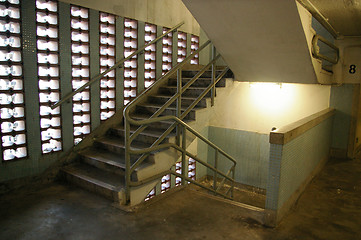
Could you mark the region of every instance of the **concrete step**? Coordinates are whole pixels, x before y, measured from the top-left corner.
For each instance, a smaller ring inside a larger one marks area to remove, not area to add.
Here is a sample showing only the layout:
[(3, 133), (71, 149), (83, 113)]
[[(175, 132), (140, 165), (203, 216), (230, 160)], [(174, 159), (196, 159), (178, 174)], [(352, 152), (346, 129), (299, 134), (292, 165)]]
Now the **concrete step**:
[[(148, 128), (157, 131), (161, 131), (163, 132), (169, 128), (174, 122), (172, 121), (161, 121), (153, 124), (148, 125)], [(137, 120), (141, 120), (150, 119), (148, 118), (152, 115), (150, 114), (142, 114), (134, 113), (130, 116), (134, 119)], [(175, 130), (172, 131), (175, 133)]]
[(111, 200), (117, 201), (121, 201), (121, 193), (123, 189), (125, 184), (124, 176), (122, 176), (106, 171), (100, 169), (83, 163), (77, 163), (70, 165), (63, 168), (62, 171), (68, 181), (88, 190), (101, 195)]
[[(111, 172), (119, 175), (124, 177), (125, 171), (125, 156), (123, 155), (115, 154), (111, 152), (101, 149), (92, 147), (82, 151), (79, 153), (83, 162), (90, 165), (105, 171)], [(131, 177), (135, 182), (137, 179), (137, 172), (153, 164), (149, 162), (144, 162), (134, 171)], [(137, 159), (131, 159), (131, 164), (133, 164)]]
[[(136, 112), (141, 113), (145, 113), (152, 114), (154, 113), (164, 105), (153, 103), (144, 103), (136, 106)], [(165, 109), (161, 115), (163, 116), (170, 115), (176, 115), (176, 108), (174, 107), (169, 107)], [(186, 119), (195, 120), (195, 113), (198, 108), (195, 108), (189, 112), (185, 118)], [(187, 109), (182, 107), (181, 112), (183, 112)]]
[[(211, 78), (199, 78), (190, 86), (195, 87), (204, 87), (204, 88), (208, 87), (211, 83)], [(177, 79), (173, 77), (168, 80), (168, 85), (171, 86), (177, 86)], [(216, 85), (216, 87), (225, 87), (225, 82), (226, 84), (225, 78), (222, 78)], [(190, 77), (182, 77), (182, 86), (183, 86), (193, 78)]]
[[(205, 89), (206, 88), (200, 87), (190, 87), (182, 93), (182, 97), (190, 97), (197, 98), (198, 96), (202, 94)], [(168, 95), (173, 95), (177, 93), (177, 87), (175, 86), (165, 86), (159, 88), (159, 93), (157, 94)], [(209, 91), (206, 95), (205, 97), (211, 97), (211, 91)]]
[[(124, 139), (116, 136), (105, 136), (95, 140), (95, 146), (101, 148), (101, 149), (109, 151), (116, 154), (123, 155), (125, 154), (125, 148)], [(132, 142), (132, 143), (131, 147), (136, 150), (138, 150), (146, 148), (150, 146), (151, 145), (143, 142)], [(140, 156), (138, 155), (131, 155), (132, 159), (136, 159)], [(153, 161), (151, 157), (147, 161), (152, 162)]]
[[(160, 94), (158, 95), (154, 95), (149, 97), (148, 99), (149, 103), (164, 104), (172, 97), (172, 95)], [(187, 107), (191, 105), (196, 99), (195, 97), (190, 97), (182, 96), (182, 107)], [(201, 108), (203, 107), (204, 109), (207, 105), (206, 104), (206, 99), (204, 98), (195, 106)], [(169, 106), (175, 107), (177, 101), (175, 101)]]
[[(196, 75), (199, 71), (195, 70), (182, 70), (182, 77), (188, 77), (190, 78)], [(211, 70), (207, 70), (200, 76), (203, 78), (210, 78), (212, 76), (212, 72)], [(225, 74), (225, 78), (232, 78), (233, 76), (232, 70), (231, 72), (230, 70)], [(224, 68), (217, 68), (216, 75), (217, 76), (222, 72)]]
[[(165, 130), (155, 129), (151, 129), (147, 128), (141, 132), (135, 139), (134, 141), (143, 142), (152, 144), (163, 134)], [(112, 134), (122, 138), (126, 137), (125, 136), (125, 130), (123, 125), (119, 125), (109, 129)], [(175, 136), (174, 131), (170, 134), (170, 135), (161, 142), (164, 143), (168, 143), (170, 137)], [(131, 134), (135, 132), (138, 128), (140, 126), (131, 126), (130, 132)]]

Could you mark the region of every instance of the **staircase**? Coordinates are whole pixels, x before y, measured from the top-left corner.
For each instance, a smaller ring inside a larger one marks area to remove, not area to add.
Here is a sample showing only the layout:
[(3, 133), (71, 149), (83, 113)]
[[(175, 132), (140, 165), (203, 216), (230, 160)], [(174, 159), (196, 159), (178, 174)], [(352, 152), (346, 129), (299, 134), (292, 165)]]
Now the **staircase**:
[[(104, 196), (109, 199), (118, 202), (124, 203), (125, 173), (125, 131), (123, 122), (116, 126), (110, 128), (104, 136), (96, 138), (93, 145), (78, 152), (78, 157), (75, 162), (63, 168), (62, 171), (67, 180), (81, 187)], [(132, 119), (139, 120), (148, 119), (170, 99), (177, 92), (177, 79), (175, 75), (169, 78), (167, 83), (159, 87), (155, 93), (148, 96), (147, 100), (136, 105), (135, 110), (131, 115)], [(180, 155), (170, 153), (167, 149), (152, 152), (136, 169), (131, 176), (131, 181), (142, 181), (142, 180), (160, 173), (174, 165)], [(134, 149), (143, 149), (151, 146), (174, 122), (170, 121), (162, 121), (158, 123), (150, 125), (141, 133), (136, 137), (131, 146)], [(211, 83), (211, 71), (205, 71), (182, 95), (182, 113)], [(161, 179), (159, 179), (141, 187), (132, 188), (132, 205), (140, 203)], [(183, 120), (188, 123), (196, 120), (196, 112), (201, 109), (207, 108), (207, 100), (210, 96), (210, 91)], [(182, 84), (183, 86), (194, 77), (197, 72), (195, 68), (188, 70), (182, 70)], [(176, 140), (176, 130), (174, 129), (163, 141), (163, 143), (174, 143)], [(160, 116), (171, 115), (176, 115), (176, 107), (174, 102)], [(224, 78), (217, 83), (216, 88), (225, 87), (225, 80)], [(131, 165), (141, 156), (139, 155), (131, 155)], [(132, 133), (139, 127), (131, 125), (130, 132)], [(223, 77), (233, 77), (233, 73), (229, 72)], [(217, 76), (223, 69), (217, 69), (216, 74)]]

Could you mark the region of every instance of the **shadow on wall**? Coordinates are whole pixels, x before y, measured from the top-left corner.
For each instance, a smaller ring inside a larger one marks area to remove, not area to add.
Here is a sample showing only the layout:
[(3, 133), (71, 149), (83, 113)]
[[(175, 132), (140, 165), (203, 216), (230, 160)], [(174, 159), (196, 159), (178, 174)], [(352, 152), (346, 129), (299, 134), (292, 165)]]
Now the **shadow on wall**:
[[(209, 140), (218, 146), (233, 157), (234, 157), (237, 162), (235, 173), (235, 179), (237, 182), (255, 187), (265, 189), (267, 184), (269, 160), (269, 153), (270, 147), (268, 134), (263, 134), (252, 132), (210, 126), (202, 132), (207, 134)], [(207, 159), (209, 164), (213, 165), (215, 157), (214, 149), (206, 146), (202, 143), (199, 143), (198, 148), (198, 152), (203, 154), (204, 159)], [(231, 166), (230, 162), (219, 154), (219, 167), (222, 171), (226, 172)], [(208, 169), (207, 175), (213, 175), (213, 171)], [(201, 167), (197, 167), (197, 171), (202, 172)]]

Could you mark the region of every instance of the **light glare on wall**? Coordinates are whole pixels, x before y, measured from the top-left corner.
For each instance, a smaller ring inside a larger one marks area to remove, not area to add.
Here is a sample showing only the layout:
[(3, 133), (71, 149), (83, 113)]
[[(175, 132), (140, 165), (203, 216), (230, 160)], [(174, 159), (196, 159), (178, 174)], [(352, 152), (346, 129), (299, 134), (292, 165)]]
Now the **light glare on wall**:
[(260, 82), (258, 83), (250, 83), (250, 93), (251, 101), (255, 108), (256, 108), (260, 111), (274, 114), (278, 114), (284, 111), (292, 104), (293, 100), (293, 93), (294, 88), (288, 84), (276, 83), (266, 83)]

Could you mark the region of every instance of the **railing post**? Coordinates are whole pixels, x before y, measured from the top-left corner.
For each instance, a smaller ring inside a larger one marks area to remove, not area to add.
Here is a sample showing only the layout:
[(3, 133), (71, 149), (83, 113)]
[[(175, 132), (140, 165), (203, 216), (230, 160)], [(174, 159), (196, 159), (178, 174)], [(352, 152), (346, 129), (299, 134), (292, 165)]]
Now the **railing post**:
[(130, 201), (130, 180), (131, 182), (130, 175), (131, 177), (130, 168), (131, 168), (130, 163), (130, 152), (129, 154), (130, 146), (130, 125), (129, 121), (125, 118), (124, 117), (125, 127), (125, 204), (128, 204)]
[(218, 164), (218, 149), (215, 149), (215, 160), (214, 167), (217, 171), (214, 171), (214, 178), (213, 185), (215, 191), (217, 188), (217, 178)]
[[(183, 148), (182, 157), (182, 173), (183, 177), (187, 177), (188, 169), (188, 165), (186, 159), (186, 152), (185, 154), (186, 146), (186, 128), (187, 127), (183, 126), (182, 137), (182, 150)], [(187, 182), (185, 178), (182, 178), (182, 184), (184, 187)]]
[[(178, 96), (176, 106), (176, 115), (179, 119), (181, 116), (181, 103), (182, 105), (181, 98), (182, 80), (182, 71), (183, 70), (179, 69), (177, 71), (177, 92)], [(177, 134), (176, 139), (176, 143), (179, 147), (180, 146), (180, 142), (181, 130), (179, 126), (179, 124), (177, 124), (176, 132)]]
[[(216, 63), (215, 61), (212, 65), (212, 71), (211, 75), (212, 73), (211, 80), (212, 84), (211, 95), (211, 106), (214, 106), (215, 90), (215, 86), (216, 70)], [(215, 58), (216, 54), (216, 50), (213, 44), (212, 47), (212, 61)]]
[(234, 196), (234, 185), (235, 181), (234, 183), (235, 179), (234, 181), (235, 175), (235, 166), (233, 166), (232, 175), (232, 179), (233, 179), (232, 183), (231, 196), (232, 200)]

